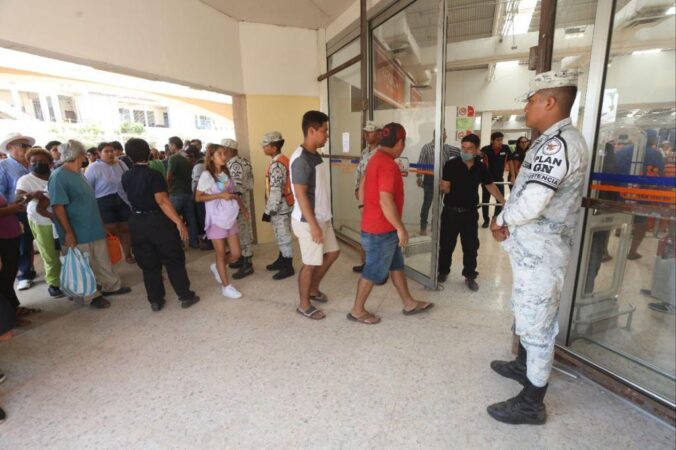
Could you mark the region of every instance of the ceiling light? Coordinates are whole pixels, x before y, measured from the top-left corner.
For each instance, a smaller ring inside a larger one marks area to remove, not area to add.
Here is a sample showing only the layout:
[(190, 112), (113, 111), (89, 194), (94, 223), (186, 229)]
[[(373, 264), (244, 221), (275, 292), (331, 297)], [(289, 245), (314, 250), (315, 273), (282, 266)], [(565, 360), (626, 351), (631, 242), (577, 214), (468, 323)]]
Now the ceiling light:
[(509, 119), (509, 121), (513, 121), (512, 122), (516, 120), (516, 115), (514, 114), (512, 114)]
[(668, 15), (675, 15), (676, 13), (676, 6), (672, 6), (667, 10), (665, 14)]
[(641, 55), (657, 53), (661, 52), (662, 50), (661, 48), (658, 48), (654, 49), (640, 50), (634, 51), (633, 50), (632, 55)]
[(531, 20), (535, 9), (536, 4), (536, 0), (520, 0), (518, 6), (518, 11), (513, 17), (513, 34), (515, 35), (524, 34), (528, 33), (530, 25)]

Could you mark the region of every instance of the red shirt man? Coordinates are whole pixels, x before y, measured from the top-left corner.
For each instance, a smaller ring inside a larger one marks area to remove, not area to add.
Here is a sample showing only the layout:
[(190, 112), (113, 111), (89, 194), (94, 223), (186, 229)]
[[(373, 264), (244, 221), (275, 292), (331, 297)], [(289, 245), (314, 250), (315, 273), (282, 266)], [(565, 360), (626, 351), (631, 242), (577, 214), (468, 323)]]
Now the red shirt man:
[(355, 302), (347, 318), (352, 321), (365, 324), (377, 324), (381, 319), (365, 309), (365, 303), (374, 285), (383, 285), (390, 276), (403, 302), (403, 314), (410, 315), (426, 311), (432, 307), (434, 303), (417, 301), (411, 296), (404, 273), (404, 260), (401, 248), (408, 244), (408, 233), (402, 221), (404, 194), (402, 176), (398, 165), (394, 160), (404, 152), (406, 132), (402, 125), (394, 122), (384, 126), (378, 149), (369, 162), (365, 174), (360, 197), (363, 201), (362, 230), (361, 243), (366, 255), (366, 261), (358, 284)]

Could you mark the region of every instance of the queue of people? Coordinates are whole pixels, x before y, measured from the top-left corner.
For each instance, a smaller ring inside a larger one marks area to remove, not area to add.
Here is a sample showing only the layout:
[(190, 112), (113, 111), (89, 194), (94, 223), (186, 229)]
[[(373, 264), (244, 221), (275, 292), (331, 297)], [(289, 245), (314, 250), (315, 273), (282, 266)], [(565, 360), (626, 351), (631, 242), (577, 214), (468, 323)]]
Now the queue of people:
[[(120, 237), (126, 261), (141, 268), (146, 295), (152, 311), (161, 312), (167, 301), (162, 275), (163, 266), (182, 308), (189, 308), (201, 299), (192, 288), (186, 267), (184, 241), (191, 248), (200, 249), (200, 227), (216, 251), (209, 268), (224, 298), (245, 297), (231, 282), (252, 275), (253, 238), (251, 218), (252, 167), (248, 160), (238, 154), (238, 143), (231, 139), (207, 145), (202, 160), (202, 141), (170, 138), (163, 156), (142, 139), (130, 138), (120, 153), (120, 142), (103, 143), (92, 153), (74, 139), (47, 150), (34, 147), (35, 139), (18, 134), (7, 137), (0, 149), (10, 157), (0, 162), (0, 340), (6, 339), (13, 326), (30, 324), (24, 317), (40, 311), (22, 307), (14, 289), (28, 289), (36, 275), (32, 263), (34, 238), (44, 263), (50, 297), (63, 297), (58, 281), (59, 253), (75, 247), (87, 253), (98, 285), (95, 294), (84, 300), (94, 308), (108, 308), (110, 297), (131, 292), (113, 268), (106, 241), (107, 233)], [(462, 243), (465, 283), (476, 292), (477, 268), (479, 185), (505, 207), (497, 211), (490, 224), (492, 235), (510, 255), (515, 283), (512, 298), (515, 328), (521, 343), (516, 361), (492, 361), (491, 366), (498, 374), (516, 380), (524, 387), (516, 397), (487, 407), (489, 415), (505, 423), (543, 424), (546, 420), (544, 399), (551, 370), (561, 288), (570, 253), (587, 158), (585, 142), (568, 117), (576, 94), (577, 75), (566, 70), (538, 75), (531, 84), (531, 90), (524, 98), (527, 124), (541, 133), (530, 149), (522, 142), (515, 157), (507, 154), (500, 134), (491, 135), (491, 145), (481, 153), (478, 135), (464, 136), (460, 149), (445, 145), (442, 180), (437, 188), (444, 194), (439, 262), (439, 281), (447, 277), (458, 235)], [(298, 275), (298, 314), (314, 321), (327, 317), (318, 306), (331, 300), (320, 285), (341, 253), (332, 224), (331, 194), (329, 161), (320, 151), (329, 138), (329, 116), (319, 111), (308, 111), (302, 118), (303, 143), (287, 158), (282, 152), (285, 141), (278, 131), (264, 134), (260, 150), (271, 159), (266, 171), (264, 222), (270, 222), (279, 248), (279, 258), (267, 266), (277, 281), (294, 275), (292, 233), (298, 240), (302, 263)], [(362, 265), (353, 305), (346, 319), (364, 325), (377, 325), (382, 319), (365, 307), (371, 291), (391, 279), (402, 301), (403, 316), (429, 313), (435, 304), (414, 299), (408, 287), (402, 251), (410, 237), (402, 218), (405, 200), (401, 170), (396, 161), (406, 147), (406, 129), (399, 123), (389, 123), (381, 127), (371, 122), (364, 127), (366, 144), (355, 180), (355, 192), (361, 214)], [(417, 182), (426, 191), (420, 218), (421, 232), (427, 228), (430, 177), (422, 175)], [(515, 188), (506, 202), (500, 187), (506, 163), (514, 173)], [(199, 225), (195, 204), (204, 204), (203, 226)], [(427, 164), (433, 144), (427, 144), (421, 162)]]

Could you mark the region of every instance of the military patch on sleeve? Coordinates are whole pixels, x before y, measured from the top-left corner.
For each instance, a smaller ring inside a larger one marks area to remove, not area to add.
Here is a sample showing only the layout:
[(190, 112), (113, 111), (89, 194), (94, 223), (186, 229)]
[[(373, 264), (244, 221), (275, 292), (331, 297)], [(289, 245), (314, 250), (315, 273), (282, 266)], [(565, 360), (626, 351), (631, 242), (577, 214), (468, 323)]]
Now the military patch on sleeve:
[(538, 148), (535, 151), (529, 173), (528, 172), (526, 183), (536, 183), (541, 184), (555, 190), (560, 186), (568, 171), (568, 164), (566, 142), (558, 136), (550, 139), (545, 142)]

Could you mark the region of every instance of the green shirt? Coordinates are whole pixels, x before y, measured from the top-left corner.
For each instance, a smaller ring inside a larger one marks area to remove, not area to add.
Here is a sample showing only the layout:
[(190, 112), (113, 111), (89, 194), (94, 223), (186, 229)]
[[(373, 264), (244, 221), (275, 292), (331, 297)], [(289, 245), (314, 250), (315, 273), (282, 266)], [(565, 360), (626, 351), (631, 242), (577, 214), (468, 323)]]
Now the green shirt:
[(169, 195), (188, 194), (192, 195), (191, 182), (192, 184), (192, 165), (188, 159), (181, 154), (176, 154), (169, 157), (167, 175), (172, 174), (172, 180), (169, 191)]
[[(83, 244), (92, 242), (102, 239), (106, 236), (94, 192), (82, 174), (73, 172), (61, 166), (53, 172), (48, 183), (48, 189), (51, 205), (64, 205), (68, 219), (73, 230), (78, 244)], [(65, 232), (56, 219), (55, 222), (62, 244), (65, 238)]]
[(158, 172), (166, 179), (165, 167), (161, 160), (152, 160), (148, 162), (148, 166), (149, 168)]

